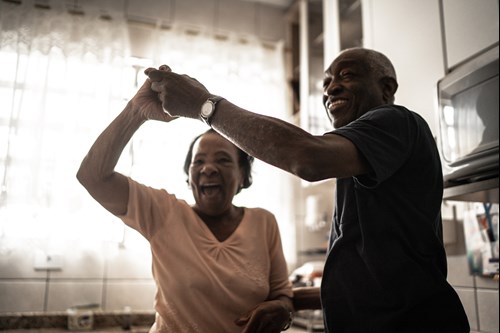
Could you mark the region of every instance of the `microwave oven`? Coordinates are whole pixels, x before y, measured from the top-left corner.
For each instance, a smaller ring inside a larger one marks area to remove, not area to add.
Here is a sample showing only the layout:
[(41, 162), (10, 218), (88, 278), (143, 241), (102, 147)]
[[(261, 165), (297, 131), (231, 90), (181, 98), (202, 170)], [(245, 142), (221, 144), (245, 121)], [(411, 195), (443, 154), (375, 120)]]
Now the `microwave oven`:
[(498, 177), (499, 155), (499, 49), (497, 44), (496, 46), (478, 55), (454, 69), (438, 82), (437, 88), (438, 96), (440, 151), (443, 164), (444, 186), (449, 187)]

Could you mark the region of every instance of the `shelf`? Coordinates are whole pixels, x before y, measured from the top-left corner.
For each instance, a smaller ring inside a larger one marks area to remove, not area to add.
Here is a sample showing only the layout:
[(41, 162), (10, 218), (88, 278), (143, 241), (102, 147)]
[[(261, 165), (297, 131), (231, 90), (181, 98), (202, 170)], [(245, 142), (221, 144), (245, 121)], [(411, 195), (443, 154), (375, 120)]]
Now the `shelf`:
[(499, 203), (499, 177), (490, 179), (477, 182), (449, 187), (444, 189), (443, 199), (448, 200), (462, 201), (477, 202), (484, 202)]

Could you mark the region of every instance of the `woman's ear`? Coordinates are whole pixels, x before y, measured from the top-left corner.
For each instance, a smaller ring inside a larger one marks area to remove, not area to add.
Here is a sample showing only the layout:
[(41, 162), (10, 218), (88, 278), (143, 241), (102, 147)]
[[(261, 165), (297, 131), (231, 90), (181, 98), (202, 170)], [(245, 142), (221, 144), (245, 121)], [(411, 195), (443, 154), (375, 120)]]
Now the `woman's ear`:
[(394, 97), (396, 92), (398, 88), (398, 84), (396, 80), (393, 78), (389, 77), (385, 77), (381, 79), (381, 80), (383, 92), (383, 98), (386, 104), (392, 104), (394, 101)]

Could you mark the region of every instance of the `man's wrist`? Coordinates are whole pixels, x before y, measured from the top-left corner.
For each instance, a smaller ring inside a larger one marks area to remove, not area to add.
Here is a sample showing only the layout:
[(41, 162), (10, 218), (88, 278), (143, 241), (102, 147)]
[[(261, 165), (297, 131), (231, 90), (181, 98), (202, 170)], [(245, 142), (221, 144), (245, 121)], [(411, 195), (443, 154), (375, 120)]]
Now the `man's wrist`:
[(201, 120), (205, 122), (207, 125), (211, 126), (211, 120), (217, 109), (217, 105), (220, 101), (224, 99), (223, 97), (215, 95), (211, 95), (201, 106), (200, 115)]

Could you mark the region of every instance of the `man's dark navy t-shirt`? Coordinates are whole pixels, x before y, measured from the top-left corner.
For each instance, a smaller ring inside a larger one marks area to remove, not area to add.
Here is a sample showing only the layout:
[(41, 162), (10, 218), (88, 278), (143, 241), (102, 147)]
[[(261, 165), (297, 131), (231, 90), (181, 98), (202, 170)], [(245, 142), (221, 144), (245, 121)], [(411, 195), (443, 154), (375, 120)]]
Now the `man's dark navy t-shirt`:
[(400, 106), (386, 105), (370, 111), (346, 126), (324, 135), (340, 135), (352, 141), (370, 167), (371, 173), (356, 177), (337, 179), (335, 211), (330, 239), (329, 251), (323, 274), (321, 293), (325, 324), (328, 332), (338, 333), (349, 332), (431, 332), (469, 332), (467, 318), (457, 294), (446, 280), (447, 272), (446, 255), (442, 241), (441, 207), (443, 188), (441, 163), (435, 141), (427, 124), (421, 116)]

